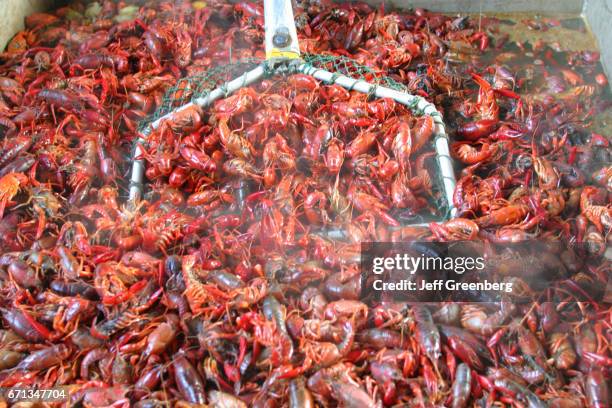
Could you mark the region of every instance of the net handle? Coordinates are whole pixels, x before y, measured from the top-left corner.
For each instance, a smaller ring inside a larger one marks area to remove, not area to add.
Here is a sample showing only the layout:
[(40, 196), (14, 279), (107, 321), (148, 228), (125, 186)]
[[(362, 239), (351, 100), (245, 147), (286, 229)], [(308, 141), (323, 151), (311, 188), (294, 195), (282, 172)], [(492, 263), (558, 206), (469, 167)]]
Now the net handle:
[(300, 50), (291, 1), (292, 0), (264, 0), (264, 18), (265, 40), (266, 59), (295, 59), (300, 57)]

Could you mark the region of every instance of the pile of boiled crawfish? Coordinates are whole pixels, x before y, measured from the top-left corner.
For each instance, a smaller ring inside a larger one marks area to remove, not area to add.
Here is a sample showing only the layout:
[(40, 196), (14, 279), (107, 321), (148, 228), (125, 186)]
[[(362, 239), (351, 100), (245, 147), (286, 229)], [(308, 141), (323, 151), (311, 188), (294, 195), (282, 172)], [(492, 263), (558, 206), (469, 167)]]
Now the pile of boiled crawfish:
[[(612, 222), (609, 136), (592, 131), (593, 118), (612, 107), (597, 51), (563, 51), (558, 44), (512, 42), (498, 27), (512, 22), (489, 17), (448, 16), (423, 10), (396, 12), (359, 3), (299, 2), (295, 10), (302, 51), (349, 57), (406, 85), (411, 93), (430, 99), (443, 113), (459, 175), (453, 201), (458, 217), (426, 226), (409, 225), (418, 214), (444, 216), (436, 183), (433, 120), (386, 99), (376, 99), (298, 74), (271, 78), (242, 89), (205, 110), (195, 107), (171, 115), (145, 139), (146, 182), (144, 200), (127, 205), (127, 187), (133, 142), (138, 138), (139, 126), (163, 101), (165, 90), (181, 79), (242, 58), (263, 58), (263, 10), (261, 4), (148, 0), (131, 2), (103, 0), (30, 15), (0, 58), (0, 387), (68, 387), (70, 406), (157, 407), (173, 406), (350, 407), (391, 406), (426, 407), (609, 407), (611, 307), (601, 295), (611, 274), (608, 260), (602, 259)], [(404, 303), (385, 298), (367, 299), (359, 263), (361, 242), (418, 240), (427, 241), (482, 240), (493, 244), (537, 240), (563, 243), (566, 251), (556, 259), (563, 282), (528, 302)], [(565, 21), (542, 19), (526, 22), (534, 32), (562, 25)]]

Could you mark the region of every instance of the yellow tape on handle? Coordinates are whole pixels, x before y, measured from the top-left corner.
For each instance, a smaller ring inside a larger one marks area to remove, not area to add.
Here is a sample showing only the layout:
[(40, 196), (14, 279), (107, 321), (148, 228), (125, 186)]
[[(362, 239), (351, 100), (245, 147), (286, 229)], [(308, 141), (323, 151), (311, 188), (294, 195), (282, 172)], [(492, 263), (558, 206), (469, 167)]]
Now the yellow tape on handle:
[(292, 59), (296, 59), (300, 57), (300, 54), (296, 52), (292, 51), (282, 51), (278, 49), (273, 49), (266, 55), (266, 59), (279, 58)]

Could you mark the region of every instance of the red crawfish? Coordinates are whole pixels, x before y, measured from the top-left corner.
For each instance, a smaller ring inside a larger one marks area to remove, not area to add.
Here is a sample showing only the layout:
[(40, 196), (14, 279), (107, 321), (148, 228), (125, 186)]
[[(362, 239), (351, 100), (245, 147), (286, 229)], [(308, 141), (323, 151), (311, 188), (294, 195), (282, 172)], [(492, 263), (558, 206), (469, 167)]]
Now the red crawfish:
[(18, 365), (24, 358), (25, 354), (5, 348), (1, 348), (0, 351), (0, 370), (4, 370), (12, 368)]
[(406, 122), (400, 122), (397, 128), (397, 133), (393, 140), (392, 149), (395, 159), (399, 164), (401, 172), (409, 172), (410, 168), (410, 156), (412, 152), (413, 144), (413, 140), (410, 127)]
[(175, 31), (176, 41), (173, 45), (172, 49), (173, 51), (174, 60), (177, 66), (181, 68), (185, 68), (190, 64), (192, 55), (192, 39), (190, 33), (186, 30), (182, 28), (177, 28)]
[(569, 338), (567, 333), (552, 333), (549, 342), (549, 346), (550, 354), (554, 361), (556, 367), (561, 370), (567, 370), (573, 366), (577, 359), (577, 355)]
[(202, 111), (200, 107), (194, 104), (189, 104), (182, 108), (174, 111), (166, 117), (162, 118), (159, 127), (169, 127), (174, 133), (184, 132), (188, 132), (196, 130), (201, 126)]
[(336, 138), (332, 138), (327, 144), (327, 150), (325, 156), (325, 163), (328, 170), (331, 174), (338, 174), (341, 168), (344, 161), (344, 143)]
[(247, 161), (251, 159), (255, 150), (247, 138), (246, 138), (237, 131), (230, 130), (226, 120), (221, 120), (218, 126), (220, 139), (222, 144), (230, 155)]
[(160, 323), (148, 336), (144, 352), (145, 357), (155, 354), (159, 354), (165, 350), (174, 339), (177, 331), (176, 327), (178, 319), (172, 319), (173, 315), (167, 315), (167, 320), (169, 321)]
[(29, 180), (24, 174), (20, 173), (8, 173), (0, 178), (0, 219), (4, 216), (5, 209), (9, 203), (17, 194), (21, 189), (29, 184)]
[(365, 153), (369, 151), (374, 144), (377, 136), (374, 132), (365, 130), (359, 133), (360, 134), (356, 137), (346, 146), (345, 153), (348, 158), (353, 158)]
[(19, 156), (28, 151), (35, 141), (35, 137), (28, 135), (24, 134), (5, 140), (0, 151), (0, 168), (7, 166), (8, 164)]
[(62, 363), (71, 355), (72, 351), (69, 347), (63, 344), (56, 345), (33, 352), (18, 364), (17, 369), (29, 371), (34, 371), (43, 370), (52, 366), (57, 365)]
[(37, 98), (45, 101), (51, 105), (56, 107), (65, 109), (69, 111), (80, 112), (84, 110), (85, 104), (83, 100), (77, 95), (67, 91), (52, 89), (42, 89), (37, 93)]
[(521, 221), (525, 218), (528, 212), (527, 206), (520, 204), (513, 204), (490, 212), (490, 214), (480, 217), (474, 221), (481, 227), (501, 226), (519, 223)]
[(604, 408), (610, 406), (609, 391), (608, 383), (602, 371), (598, 369), (592, 369), (585, 378), (584, 383), (584, 387), (589, 407), (594, 408)]
[(210, 173), (214, 172), (217, 168), (216, 164), (211, 157), (204, 152), (195, 148), (190, 147), (184, 144), (179, 147), (179, 152), (182, 158), (185, 159), (190, 166), (198, 170), (202, 171), (206, 173)]
[(289, 408), (314, 408), (315, 406), (314, 400), (312, 394), (307, 388), (303, 377), (299, 377), (294, 379), (290, 382), (289, 389)]
[(481, 144), (480, 149), (477, 148), (467, 143), (456, 143), (452, 145), (452, 150), (454, 154), (462, 163), (470, 165), (487, 162), (493, 159), (498, 151), (498, 147), (485, 142)]
[(468, 401), (470, 397), (470, 393), (472, 384), (472, 376), (470, 367), (463, 363), (460, 363), (457, 367), (454, 381), (451, 390), (452, 408), (462, 408), (467, 407)]
[(465, 123), (458, 128), (457, 133), (461, 138), (470, 141), (475, 141), (479, 139), (483, 138), (491, 134), (497, 129), (499, 122), (494, 119), (483, 119), (473, 122)]
[(437, 373), (438, 377), (441, 378), (438, 367), (439, 360), (441, 356), (441, 340), (440, 333), (434, 322), (430, 310), (423, 306), (413, 306), (412, 311), (415, 320), (417, 341), (423, 349), (424, 353), (428, 357)]
[(184, 355), (180, 354), (174, 357), (173, 364), (174, 373), (178, 389), (186, 401), (196, 404), (205, 404), (205, 389), (203, 381), (200, 375)]
[(52, 338), (52, 334), (49, 329), (39, 322), (26, 311), (15, 308), (12, 309), (2, 309), (2, 315), (7, 325), (20, 336), (29, 341), (36, 343), (41, 343)]

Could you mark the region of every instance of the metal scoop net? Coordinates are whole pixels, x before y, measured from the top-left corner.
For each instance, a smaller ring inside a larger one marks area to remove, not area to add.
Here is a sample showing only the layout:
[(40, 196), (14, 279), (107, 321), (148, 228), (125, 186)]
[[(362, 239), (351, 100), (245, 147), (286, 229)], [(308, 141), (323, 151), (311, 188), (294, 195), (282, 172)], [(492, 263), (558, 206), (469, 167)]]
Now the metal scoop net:
[(347, 57), (331, 55), (300, 54), (291, 3), (284, 0), (264, 0), (266, 60), (260, 61), (253, 59), (243, 60), (213, 68), (203, 73), (180, 79), (175, 86), (168, 89), (162, 103), (152, 115), (140, 124), (141, 137), (135, 141), (133, 152), (133, 162), (129, 190), (129, 197), (132, 204), (136, 203), (142, 198), (145, 166), (144, 147), (146, 137), (175, 113), (195, 105), (204, 109), (218, 100), (226, 98), (240, 89), (254, 84), (266, 78), (291, 75), (299, 73), (311, 76), (325, 84), (336, 84), (350, 91), (356, 91), (367, 95), (371, 98), (389, 98), (411, 110), (416, 116), (429, 115), (434, 120), (433, 145), (436, 155), (436, 167), (432, 172), (432, 190), (435, 202), (431, 204), (436, 208), (440, 220), (451, 218), (455, 214), (452, 197), (456, 182), (449, 150), (449, 143), (442, 117), (434, 105), (421, 97), (409, 94), (404, 85), (384, 75)]

